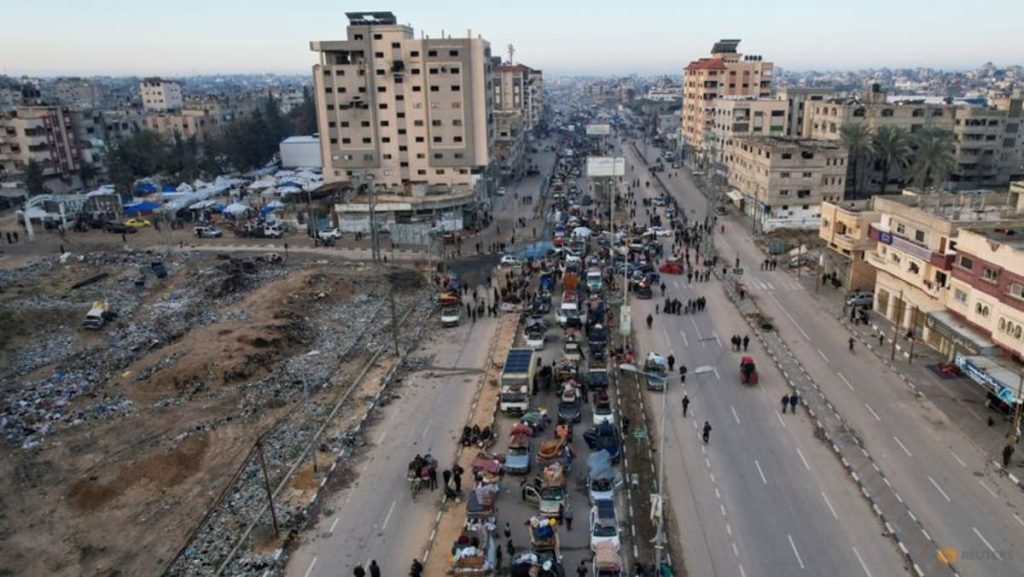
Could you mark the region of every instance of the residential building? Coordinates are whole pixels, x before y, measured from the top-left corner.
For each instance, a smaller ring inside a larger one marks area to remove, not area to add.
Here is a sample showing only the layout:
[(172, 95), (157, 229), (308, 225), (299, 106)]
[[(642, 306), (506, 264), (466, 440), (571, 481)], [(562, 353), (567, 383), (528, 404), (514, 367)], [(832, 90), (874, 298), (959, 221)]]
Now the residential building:
[(1021, 133), (1022, 116), (1021, 111), (1022, 99), (1004, 99), (1001, 107), (959, 105), (954, 108), (953, 132), (955, 141), (955, 155), (956, 165), (949, 179), (958, 188), (989, 187), (1007, 186), (1012, 180), (1022, 178), (1022, 151), (1024, 147), (1024, 137)]
[(866, 253), (875, 249), (876, 242), (870, 237), (870, 227), (879, 220), (880, 214), (873, 209), (871, 199), (860, 200), (826, 201), (822, 203), (819, 236), (824, 240), (829, 251), (825, 260), (823, 273), (834, 273), (840, 278), (842, 285), (850, 289), (873, 291), (876, 280), (876, 269), (866, 261)]
[[(320, 61), (313, 68), (318, 121), (325, 182), (362, 191), (368, 184), (377, 197), (388, 194), (389, 204), (379, 209), (390, 223), (423, 219), (416, 206), (424, 206), (431, 216), (442, 210), (453, 214), (440, 220), (461, 223), (475, 216), (477, 187), (490, 165), (494, 139), (492, 67), (489, 43), (478, 37), (415, 38), (412, 27), (399, 24), (391, 12), (348, 12), (347, 40), (310, 42)], [(337, 208), (343, 213), (342, 226), (367, 228), (370, 199), (356, 199)]]
[(91, 81), (80, 78), (63, 78), (56, 81), (55, 86), (55, 94), (59, 105), (72, 110), (90, 110), (102, 108), (103, 100), (101, 87)]
[(224, 120), (219, 108), (206, 106), (199, 108), (186, 108), (173, 111), (147, 113), (143, 118), (142, 127), (160, 134), (168, 140), (172, 140), (178, 135), (185, 140), (194, 137), (201, 144), (221, 133), (228, 124)]
[(706, 140), (705, 154), (708, 158), (711, 167), (723, 177), (727, 176), (724, 164), (725, 144), (735, 136), (759, 135), (764, 136), (784, 136), (786, 132), (788, 107), (786, 101), (768, 98), (738, 97), (724, 97), (712, 100), (709, 112), (712, 123), (709, 136)]
[(773, 64), (762, 60), (761, 56), (740, 54), (736, 51), (741, 40), (721, 40), (713, 46), (710, 57), (691, 62), (684, 69), (683, 80), (682, 127), (683, 144), (698, 153), (703, 153), (705, 146), (705, 137), (712, 127), (712, 102), (717, 98), (731, 96), (748, 96), (760, 98), (771, 97)]
[(530, 135), (537, 126), (542, 107), (540, 93), (533, 83), (541, 77), (539, 72), (520, 64), (501, 64), (496, 57), (492, 67), (493, 79), (493, 108), (495, 132), (494, 160), (499, 166), (504, 180), (519, 178), (525, 171), (526, 150)]
[(80, 153), (76, 145), (69, 110), (60, 107), (20, 106), (13, 112), (0, 116), (0, 179), (9, 180), (21, 177), (30, 160), (36, 161), (42, 168), (49, 187), (56, 192), (64, 192), (79, 169)]
[(840, 200), (843, 196), (847, 167), (847, 153), (845, 148), (833, 142), (788, 139), (768, 136), (734, 137), (726, 143), (725, 163), (728, 173), (728, 184), (734, 189), (728, 193), (744, 212), (753, 217), (756, 226), (763, 232), (781, 228), (818, 229), (820, 222), (820, 207), (822, 202)]
[(873, 131), (882, 126), (898, 127), (910, 132), (916, 132), (927, 126), (932, 126), (952, 131), (953, 125), (953, 109), (943, 104), (928, 103), (921, 101), (912, 101), (888, 102), (887, 93), (878, 84), (874, 84), (860, 99), (834, 99), (805, 104), (805, 117), (803, 125), (803, 137), (820, 140), (841, 140), (841, 126), (848, 123), (866, 123)]
[(811, 102), (821, 102), (827, 99), (833, 92), (831, 88), (803, 87), (787, 86), (779, 89), (778, 97), (782, 100), (787, 102), (787, 127), (785, 135), (789, 137), (808, 137), (803, 129), (806, 117), (805, 110)]
[(181, 84), (177, 81), (153, 77), (143, 79), (140, 83), (140, 94), (144, 110), (148, 112), (163, 112), (181, 109), (184, 104), (183, 94)]

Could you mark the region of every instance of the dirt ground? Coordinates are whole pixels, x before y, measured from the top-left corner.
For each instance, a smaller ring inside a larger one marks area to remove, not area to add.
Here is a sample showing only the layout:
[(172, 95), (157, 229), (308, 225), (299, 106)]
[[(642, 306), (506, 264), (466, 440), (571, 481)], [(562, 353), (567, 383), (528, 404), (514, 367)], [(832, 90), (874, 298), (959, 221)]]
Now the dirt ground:
[[(279, 265), (261, 264), (254, 275), (225, 272), (223, 259), (184, 256), (169, 265), (173, 274), (163, 281), (148, 280), (144, 295), (129, 294), (141, 260), (96, 259), (60, 266), (19, 269), (0, 279), (0, 361), (6, 438), (0, 469), (0, 575), (112, 576), (158, 574), (245, 458), (257, 435), (296, 409), (296, 397), (279, 383), (268, 381), (290, 357), (302, 355), (319, 345), (312, 319), (318, 311), (347, 303), (367, 289), (365, 274), (333, 264), (288, 270)], [(42, 400), (25, 392), (28, 384), (87, 364), (95, 375), (86, 391), (67, 395), (67, 402), (40, 385)], [(7, 419), (36, 401), (43, 411), (64, 413), (30, 449), (19, 442), (29, 428), (20, 429)], [(123, 314), (100, 331), (88, 333), (78, 325), (96, 294), (121, 302)], [(70, 286), (99, 271), (110, 276), (79, 290)], [(52, 362), (34, 363), (27, 351), (39, 347)], [(358, 329), (338, 319), (330, 319), (338, 334)], [(113, 414), (94, 408), (100, 403), (130, 407)], [(295, 490), (306, 491), (300, 476)], [(68, 415), (78, 412), (84, 417), (72, 420)], [(343, 370), (338, 378), (355, 377)]]

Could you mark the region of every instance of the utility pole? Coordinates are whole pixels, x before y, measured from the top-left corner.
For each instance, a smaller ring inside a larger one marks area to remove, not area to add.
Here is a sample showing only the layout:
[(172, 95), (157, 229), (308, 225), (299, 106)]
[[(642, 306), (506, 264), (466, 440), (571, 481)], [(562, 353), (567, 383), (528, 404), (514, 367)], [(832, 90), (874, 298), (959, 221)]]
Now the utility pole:
[(398, 333), (398, 320), (396, 310), (394, 291), (394, 280), (389, 278), (389, 294), (392, 335), (392, 339), (396, 357), (400, 356)]
[(900, 326), (900, 317), (902, 316), (903, 308), (903, 291), (901, 288), (897, 308), (897, 317), (894, 323), (894, 331), (892, 340), (890, 360), (893, 361), (895, 358), (896, 350), (896, 346), (898, 339), (898, 334)]
[(256, 445), (259, 457), (264, 484), (268, 499), (271, 516), (274, 529), (275, 538), (279, 537), (279, 526), (273, 500), (273, 495), (268, 475), (263, 446), (263, 436), (257, 437)]
[(1016, 399), (1014, 411), (1010, 421), (1010, 428), (1007, 435), (1007, 445), (1012, 447), (1017, 444), (1019, 437), (1018, 432), (1020, 429), (1022, 418), (1024, 415), (1024, 399), (1022, 399), (1022, 393), (1024, 393), (1024, 372), (1019, 377), (1019, 383), (1016, 395)]

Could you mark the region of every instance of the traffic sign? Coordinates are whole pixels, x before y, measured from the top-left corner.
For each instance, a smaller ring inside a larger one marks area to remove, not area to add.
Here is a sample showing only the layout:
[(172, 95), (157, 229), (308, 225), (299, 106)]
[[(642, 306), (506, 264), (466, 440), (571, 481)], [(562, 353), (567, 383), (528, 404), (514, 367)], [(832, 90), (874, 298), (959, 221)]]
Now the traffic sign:
[(733, 269), (732, 270), (732, 274), (735, 276), (742, 276), (745, 270), (741, 267), (737, 267)]
[(646, 429), (637, 429), (632, 432), (635, 439), (646, 439), (647, 437), (647, 433)]

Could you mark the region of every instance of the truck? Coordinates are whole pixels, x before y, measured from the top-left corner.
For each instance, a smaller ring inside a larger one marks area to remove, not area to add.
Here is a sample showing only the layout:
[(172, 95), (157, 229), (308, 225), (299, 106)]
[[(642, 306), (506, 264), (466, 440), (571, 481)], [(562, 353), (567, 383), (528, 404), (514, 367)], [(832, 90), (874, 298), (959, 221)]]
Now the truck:
[(588, 289), (592, 292), (599, 292), (602, 288), (602, 272), (598, 269), (592, 269), (587, 272), (586, 281)]
[(441, 308), (440, 317), (442, 327), (451, 327), (458, 326), (460, 322), (462, 308), (459, 297), (456, 294), (448, 292), (439, 296), (439, 303)]
[(543, 517), (552, 518), (558, 517), (561, 508), (567, 498), (567, 489), (565, 472), (560, 462), (555, 462), (545, 467), (543, 473), (531, 482), (524, 482), (522, 486), (522, 496), (524, 500), (538, 505), (539, 512)]
[(103, 327), (109, 316), (109, 310), (108, 303), (104, 300), (99, 300), (94, 302), (82, 323), (84, 328), (96, 330)]
[(566, 326), (570, 317), (579, 318), (579, 305), (577, 293), (573, 290), (566, 289), (563, 293), (561, 303), (556, 313), (556, 320), (562, 327)]
[(538, 359), (533, 350), (529, 348), (509, 349), (500, 377), (499, 409), (505, 414), (525, 414), (529, 409), (531, 392), (533, 388)]

